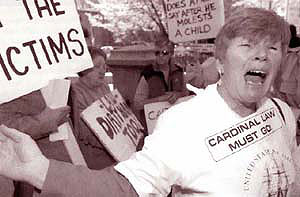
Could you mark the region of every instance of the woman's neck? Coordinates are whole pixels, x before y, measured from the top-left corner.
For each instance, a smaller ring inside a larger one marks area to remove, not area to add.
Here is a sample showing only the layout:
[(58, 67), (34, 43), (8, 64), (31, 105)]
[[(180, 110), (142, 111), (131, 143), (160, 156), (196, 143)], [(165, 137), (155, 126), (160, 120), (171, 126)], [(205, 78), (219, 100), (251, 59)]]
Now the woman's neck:
[(219, 94), (224, 100), (227, 105), (235, 112), (242, 117), (245, 117), (257, 111), (257, 103), (252, 103), (248, 105), (243, 104), (236, 99), (232, 98), (227, 89), (224, 85), (218, 85), (217, 88), (217, 90)]

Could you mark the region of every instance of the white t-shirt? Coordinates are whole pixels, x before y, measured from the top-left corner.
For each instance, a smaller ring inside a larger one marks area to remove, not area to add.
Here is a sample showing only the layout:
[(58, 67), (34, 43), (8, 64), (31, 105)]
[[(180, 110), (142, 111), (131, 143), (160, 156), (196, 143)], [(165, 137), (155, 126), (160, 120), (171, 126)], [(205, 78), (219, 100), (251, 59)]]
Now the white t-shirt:
[(280, 110), (271, 99), (267, 99), (257, 111), (256, 113), (244, 118), (232, 111), (216, 91), (216, 85), (212, 85), (193, 98), (169, 109), (160, 117), (153, 134), (147, 137), (142, 151), (136, 153), (128, 160), (120, 163), (114, 167), (128, 179), (140, 196), (167, 196), (172, 185), (178, 190), (175, 196), (187, 196), (232, 197), (251, 196), (255, 197), (262, 196), (281, 196), (289, 196), (290, 186), (294, 181), (295, 172), (291, 152), (296, 148), (295, 133), (295, 121), (292, 112), (286, 104), (278, 100), (275, 102), (280, 106)]

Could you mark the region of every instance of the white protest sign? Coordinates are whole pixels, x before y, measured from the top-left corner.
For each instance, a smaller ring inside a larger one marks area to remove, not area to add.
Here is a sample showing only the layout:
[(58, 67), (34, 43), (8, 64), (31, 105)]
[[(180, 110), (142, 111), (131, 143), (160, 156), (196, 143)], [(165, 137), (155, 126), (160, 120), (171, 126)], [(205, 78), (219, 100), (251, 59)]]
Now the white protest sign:
[[(73, 133), (72, 127), (71, 126), (69, 122), (65, 122), (65, 123), (59, 126), (57, 130), (59, 130), (58, 131), (49, 135), (49, 140), (52, 142), (58, 141), (62, 140), (67, 151), (70, 157), (73, 164), (87, 166), (87, 165), (81, 152), (79, 146)], [(54, 80), (51, 80), (47, 86), (42, 88), (41, 91), (47, 106), (53, 109), (66, 106), (67, 104), (69, 93), (70, 84), (70, 80), (58, 79)]]
[(168, 102), (167, 101), (163, 102), (159, 102), (151, 103), (144, 105), (144, 112), (147, 126), (148, 132), (148, 134), (152, 134), (157, 121), (159, 116), (166, 110), (170, 108), (172, 106), (187, 100), (193, 97), (194, 96), (188, 96), (180, 98), (172, 105)]
[(169, 36), (170, 40), (176, 43), (216, 37), (219, 30), (224, 23), (224, 9), (223, 0), (164, 0), (166, 9), (168, 26)]
[(263, 112), (250, 117), (247, 119), (235, 125), (212, 136), (210, 136), (205, 139), (207, 147), (212, 156), (215, 161), (219, 161), (259, 141), (266, 137), (275, 132), (283, 126), (283, 123), (280, 116), (275, 108), (270, 109)]
[(143, 136), (143, 127), (137, 119), (131, 110), (126, 104), (124, 100), (118, 90), (114, 90), (109, 94), (106, 95), (99, 100), (96, 101), (81, 113), (81, 115), (84, 120), (93, 131), (102, 143), (111, 154), (117, 161), (122, 161), (128, 159), (135, 151), (139, 141)]
[(62, 79), (57, 79), (49, 81), (48, 85), (42, 88), (41, 91), (46, 103), (48, 107), (52, 108), (52, 109), (66, 106), (67, 104), (68, 99), (69, 95), (69, 91), (71, 82), (70, 80)]
[(0, 103), (6, 102), (41, 88), (47, 84), (49, 80), (57, 78), (63, 78), (80, 71), (93, 66), (90, 56), (88, 52), (76, 9), (74, 0), (46, 0), (42, 1), (24, 0), (0, 0), (0, 38), (1, 42), (0, 49), (0, 80), (1, 86)]
[[(54, 80), (51, 80), (45, 88), (44, 86), (41, 90), (42, 94), (44, 98), (45, 102), (49, 108), (53, 109), (63, 107), (67, 105), (68, 97), (69, 96), (70, 80), (58, 79)], [(58, 127), (58, 132), (57, 132), (50, 134), (49, 139), (51, 141), (55, 141), (68, 139), (68, 132), (66, 129), (60, 130)]]

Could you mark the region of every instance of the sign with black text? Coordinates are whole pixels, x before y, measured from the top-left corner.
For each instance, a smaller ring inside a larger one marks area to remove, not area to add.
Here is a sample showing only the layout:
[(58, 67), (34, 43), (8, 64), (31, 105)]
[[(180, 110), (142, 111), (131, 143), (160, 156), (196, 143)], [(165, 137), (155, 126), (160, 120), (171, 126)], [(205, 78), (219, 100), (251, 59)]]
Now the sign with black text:
[(169, 37), (170, 40), (176, 43), (180, 42), (184, 42), (202, 39), (212, 38), (216, 37), (219, 30), (224, 23), (224, 9), (223, 0), (164, 0), (166, 9), (168, 25)]
[(278, 112), (275, 108), (270, 108), (270, 109), (250, 117), (247, 119), (227, 129), (208, 137), (205, 139), (206, 145), (215, 161), (219, 161), (246, 148), (251, 145), (257, 143), (264, 138), (270, 135), (283, 127), (283, 123)]
[(102, 143), (111, 154), (117, 161), (122, 161), (128, 159), (135, 151), (136, 153), (136, 148), (140, 140), (143, 136), (143, 127), (137, 119), (131, 110), (127, 105), (118, 90), (114, 90), (109, 94), (106, 95), (99, 100), (96, 101), (81, 113), (81, 115), (84, 120), (93, 131)]
[(41, 1), (25, 0), (0, 0), (0, 38), (1, 42), (0, 49), (0, 80), (1, 86), (0, 103), (6, 102), (41, 88), (47, 85), (48, 81), (57, 78), (63, 78), (93, 66), (90, 56), (88, 52), (76, 8), (74, 0), (45, 0)]

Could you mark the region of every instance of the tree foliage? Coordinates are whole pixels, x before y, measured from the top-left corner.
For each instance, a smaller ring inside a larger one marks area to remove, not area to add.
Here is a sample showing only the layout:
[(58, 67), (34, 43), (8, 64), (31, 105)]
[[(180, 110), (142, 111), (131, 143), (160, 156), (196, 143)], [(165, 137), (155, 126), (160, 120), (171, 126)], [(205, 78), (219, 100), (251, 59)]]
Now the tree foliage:
[[(164, 4), (164, 0), (80, 0), (90, 8), (95, 10), (102, 14), (90, 16), (90, 20), (94, 26), (104, 27), (113, 33), (115, 40), (127, 44), (133, 41), (137, 41), (141, 40), (148, 41), (152, 39), (148, 32), (156, 31), (167, 36), (168, 32)], [(279, 13), (283, 12), (283, 1), (279, 0), (224, 0), (225, 16), (226, 18), (236, 7), (243, 6), (262, 7), (275, 10)]]

